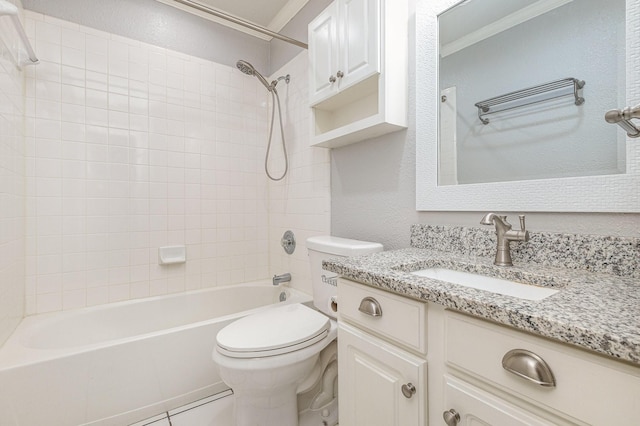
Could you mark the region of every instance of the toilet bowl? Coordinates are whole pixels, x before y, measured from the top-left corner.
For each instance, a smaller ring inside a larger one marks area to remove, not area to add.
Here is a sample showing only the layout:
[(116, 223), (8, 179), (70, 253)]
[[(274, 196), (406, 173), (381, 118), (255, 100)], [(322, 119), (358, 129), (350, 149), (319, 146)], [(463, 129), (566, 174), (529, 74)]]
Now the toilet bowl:
[(213, 354), (214, 360), (218, 363), (222, 380), (234, 390), (236, 421), (236, 425), (293, 426), (298, 424), (297, 392), (299, 386), (316, 365), (321, 351), (336, 339), (337, 329), (336, 322), (301, 303), (274, 308), (262, 313), (248, 316), (231, 324), (219, 333), (217, 339), (217, 347)]
[[(216, 337), (216, 347), (212, 355), (219, 368), (221, 379), (234, 390), (236, 426), (298, 426), (298, 415), (297, 396), (303, 383), (307, 384), (313, 371), (318, 372), (321, 352), (335, 340), (337, 335), (336, 312), (336, 275), (321, 269), (321, 263), (325, 258), (365, 254), (383, 250), (380, 244), (331, 237), (315, 237), (307, 240), (311, 265), (315, 309), (301, 304), (274, 307), (265, 311), (244, 317), (222, 329)], [(323, 377), (320, 370), (318, 381)], [(333, 418), (337, 418), (336, 413), (331, 413)]]

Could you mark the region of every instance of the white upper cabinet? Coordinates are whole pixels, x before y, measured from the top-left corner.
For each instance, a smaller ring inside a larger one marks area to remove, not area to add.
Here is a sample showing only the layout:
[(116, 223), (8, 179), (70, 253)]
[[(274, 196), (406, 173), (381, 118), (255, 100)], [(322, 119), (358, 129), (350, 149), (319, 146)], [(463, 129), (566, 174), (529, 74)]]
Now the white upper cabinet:
[(336, 0), (315, 19), (309, 26), (309, 43), (311, 74), (311, 87), (310, 104), (314, 105), (360, 81), (374, 74), (379, 72), (379, 29), (380, 9), (378, 0)]
[(378, 0), (345, 0), (339, 2), (341, 20), (340, 35), (341, 45), (339, 51), (341, 57), (340, 66), (341, 76), (339, 82), (339, 89), (342, 90), (370, 76), (380, 72), (379, 58), (380, 50), (379, 32), (380, 28), (380, 5)]
[(336, 3), (331, 3), (309, 26), (309, 51), (310, 73), (310, 95), (312, 104), (322, 99), (332, 95), (337, 88), (337, 84), (329, 76), (335, 77), (338, 66), (337, 24), (338, 26), (337, 12), (338, 8)]
[(408, 11), (407, 0), (336, 0), (308, 25), (310, 78), (310, 105), (312, 109), (312, 125), (311, 146), (337, 147), (405, 128), (407, 124)]

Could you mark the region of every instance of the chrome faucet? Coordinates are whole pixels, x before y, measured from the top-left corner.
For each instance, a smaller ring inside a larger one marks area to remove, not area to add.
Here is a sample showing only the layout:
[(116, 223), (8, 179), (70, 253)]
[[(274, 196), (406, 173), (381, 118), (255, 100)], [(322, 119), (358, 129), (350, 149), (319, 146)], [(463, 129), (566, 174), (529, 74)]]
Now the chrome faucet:
[(525, 227), (525, 215), (519, 215), (521, 229), (517, 231), (512, 229), (512, 225), (507, 222), (507, 215), (498, 215), (494, 213), (488, 213), (481, 219), (480, 223), (484, 225), (495, 225), (496, 229), (497, 243), (497, 250), (494, 264), (500, 266), (513, 266), (510, 250), (510, 241), (529, 241), (529, 234)]
[(278, 275), (274, 275), (272, 279), (272, 282), (274, 286), (280, 284), (284, 282), (290, 282), (291, 280), (291, 274), (289, 273), (283, 273), (285, 274)]

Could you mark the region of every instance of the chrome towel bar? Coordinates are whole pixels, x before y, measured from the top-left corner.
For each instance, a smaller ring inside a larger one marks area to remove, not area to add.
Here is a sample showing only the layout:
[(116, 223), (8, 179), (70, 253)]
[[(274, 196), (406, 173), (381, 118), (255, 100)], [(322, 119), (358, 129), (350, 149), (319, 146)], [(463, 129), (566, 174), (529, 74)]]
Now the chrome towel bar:
[(627, 107), (623, 109), (615, 109), (608, 111), (605, 115), (605, 119), (608, 123), (617, 124), (624, 129), (629, 137), (634, 138), (640, 137), (640, 128), (631, 122), (631, 119), (635, 118), (640, 119), (640, 105), (633, 107)]

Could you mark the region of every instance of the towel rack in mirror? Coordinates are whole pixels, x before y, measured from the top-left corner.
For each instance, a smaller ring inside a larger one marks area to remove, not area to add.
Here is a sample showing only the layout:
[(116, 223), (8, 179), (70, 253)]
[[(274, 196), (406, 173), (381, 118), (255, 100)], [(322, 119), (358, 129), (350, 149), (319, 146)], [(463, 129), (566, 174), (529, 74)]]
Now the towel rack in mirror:
[[(579, 90), (585, 86), (585, 81), (574, 78), (564, 78), (524, 89), (523, 89), (481, 101), (475, 104), (478, 109), (478, 116), (481, 122), (485, 125), (489, 123), (489, 119), (483, 117), (488, 115), (546, 101), (557, 98), (572, 95), (574, 98), (574, 104), (578, 106), (584, 103), (585, 99), (579, 95)], [(572, 91), (567, 89), (572, 87)]]

